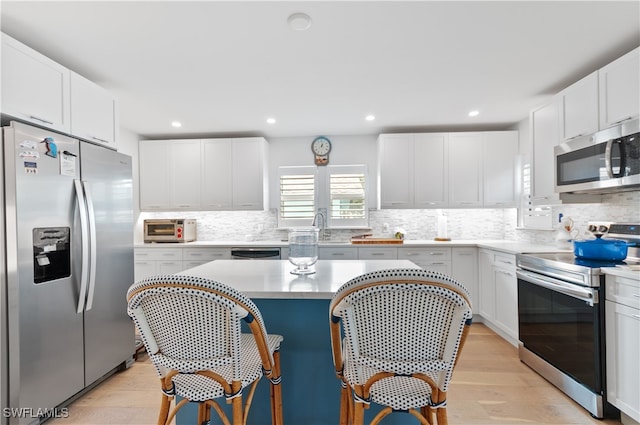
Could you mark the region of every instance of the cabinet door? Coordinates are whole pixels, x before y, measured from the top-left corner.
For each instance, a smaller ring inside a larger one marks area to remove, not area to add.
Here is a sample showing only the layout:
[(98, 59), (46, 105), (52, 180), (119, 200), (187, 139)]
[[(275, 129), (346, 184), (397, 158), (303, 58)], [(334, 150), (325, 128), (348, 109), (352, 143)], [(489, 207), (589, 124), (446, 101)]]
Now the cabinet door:
[(483, 152), (483, 205), (486, 207), (496, 207), (500, 208), (516, 206), (515, 167), (515, 161), (518, 150), (518, 132), (514, 131), (506, 132), (490, 132), (484, 133)]
[(232, 207), (232, 184), (231, 139), (204, 139), (202, 142), (202, 167), (201, 200), (202, 208), (206, 210), (230, 210)]
[(171, 202), (173, 209), (180, 210), (191, 210), (200, 209), (201, 165), (201, 143), (199, 139), (188, 140), (169, 140), (170, 146), (169, 175), (170, 177), (170, 190)]
[(448, 205), (448, 155), (447, 134), (415, 134), (413, 140), (414, 154), (413, 152), (414, 186), (414, 208), (433, 208), (444, 207)]
[(554, 148), (559, 142), (559, 125), (558, 98), (554, 98), (551, 102), (531, 112), (530, 117), (530, 133), (533, 151), (532, 154), (532, 159), (531, 202), (534, 204), (547, 204), (558, 203), (559, 199), (555, 192), (555, 163)]
[(266, 176), (266, 142), (264, 138), (241, 138), (233, 140), (232, 147), (232, 174), (233, 210), (262, 210), (267, 207), (266, 202), (265, 190), (268, 183)]
[(71, 132), (74, 136), (115, 149), (116, 145), (116, 103), (114, 97), (106, 90), (89, 80), (77, 74), (72, 72), (70, 81), (71, 85)]
[(1, 58), (2, 76), (1, 92), (2, 96), (2, 113), (43, 126), (66, 133), (70, 133), (70, 72), (66, 68), (5, 34), (1, 34), (2, 40)]
[(153, 276), (157, 274), (156, 269), (156, 261), (136, 260), (134, 264), (134, 277), (135, 281), (139, 281), (148, 277)]
[(598, 109), (598, 73), (594, 72), (565, 89), (559, 93), (561, 104), (561, 120), (562, 138), (567, 140), (591, 134), (597, 131), (599, 126)]
[(166, 274), (173, 274), (178, 273), (184, 270), (182, 261), (157, 261), (157, 273), (161, 275)]
[(632, 51), (599, 70), (600, 129), (604, 129), (622, 121), (638, 117), (640, 113), (640, 47)]
[(413, 153), (413, 135), (409, 134), (386, 134), (379, 137), (379, 165), (380, 187), (380, 201), (381, 208), (414, 208), (414, 203), (413, 194), (414, 188)]
[(482, 133), (451, 133), (449, 137), (449, 203), (451, 207), (458, 207), (469, 208), (482, 206), (483, 201), (482, 196)]
[(468, 289), (471, 297), (472, 308), (475, 314), (479, 313), (478, 304), (478, 253), (477, 249), (473, 247), (465, 248), (458, 248), (454, 247), (452, 250), (452, 259), (451, 276)]
[(640, 355), (640, 310), (606, 300), (605, 304), (606, 326), (606, 349), (607, 395), (608, 401), (635, 420), (640, 422), (640, 363), (638, 359)]
[(493, 265), (493, 253), (490, 251), (480, 249), (478, 256), (478, 285), (479, 283), (478, 292), (479, 292), (478, 299), (478, 311), (486, 320), (493, 321), (494, 317), (494, 305), (495, 291)]
[(495, 324), (499, 327), (506, 333), (517, 341), (518, 337), (518, 310), (517, 287), (517, 279), (514, 270), (506, 269), (494, 266), (494, 279), (495, 303), (494, 307), (495, 317)]
[(152, 140), (139, 141), (139, 165), (140, 209), (144, 211), (163, 210), (169, 210), (171, 206), (170, 194), (171, 178), (169, 171), (170, 145), (168, 141)]

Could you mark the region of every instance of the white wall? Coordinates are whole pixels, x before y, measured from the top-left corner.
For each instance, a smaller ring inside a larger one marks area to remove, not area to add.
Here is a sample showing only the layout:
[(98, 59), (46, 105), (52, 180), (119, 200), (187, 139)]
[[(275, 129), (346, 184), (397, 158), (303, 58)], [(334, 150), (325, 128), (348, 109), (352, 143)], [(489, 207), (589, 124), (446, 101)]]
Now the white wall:
[[(328, 136), (332, 144), (332, 149), (329, 155), (329, 165), (347, 165), (366, 164), (369, 177), (370, 205), (377, 205), (377, 196), (375, 188), (375, 180), (377, 173), (377, 136), (370, 135), (360, 136)], [(268, 138), (269, 150), (269, 172), (270, 180), (269, 193), (270, 198), (269, 203), (271, 207), (277, 206), (279, 202), (278, 166), (315, 166), (314, 157), (311, 151), (311, 143), (315, 137), (289, 137), (287, 138)], [(318, 167), (321, 173), (324, 167)]]

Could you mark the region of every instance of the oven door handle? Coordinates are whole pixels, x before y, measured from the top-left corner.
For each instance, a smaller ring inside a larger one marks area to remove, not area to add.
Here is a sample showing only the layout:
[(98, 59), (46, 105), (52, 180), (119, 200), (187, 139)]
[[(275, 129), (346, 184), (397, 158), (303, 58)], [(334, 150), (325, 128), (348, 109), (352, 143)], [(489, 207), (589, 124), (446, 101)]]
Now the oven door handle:
[(586, 302), (591, 306), (599, 302), (597, 292), (590, 289), (585, 288), (556, 279), (551, 278), (522, 270), (517, 270), (516, 273), (518, 278), (532, 284), (561, 293)]

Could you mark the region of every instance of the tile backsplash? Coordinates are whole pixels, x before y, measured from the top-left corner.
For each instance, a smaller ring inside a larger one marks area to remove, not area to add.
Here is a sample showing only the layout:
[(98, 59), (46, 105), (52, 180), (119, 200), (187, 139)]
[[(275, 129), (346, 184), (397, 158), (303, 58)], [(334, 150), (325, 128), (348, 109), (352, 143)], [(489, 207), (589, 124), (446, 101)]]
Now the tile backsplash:
[[(405, 229), (407, 240), (432, 240), (437, 234), (438, 215), (441, 214), (447, 218), (448, 237), (454, 240), (486, 240), (495, 239), (518, 240), (546, 244), (554, 244), (555, 230), (534, 230), (517, 228), (517, 210), (513, 208), (501, 209), (385, 210), (369, 210), (370, 229), (331, 230), (331, 240), (346, 241), (352, 236), (369, 232), (378, 237), (391, 237), (396, 226)], [(141, 213), (137, 225), (136, 242), (142, 242), (142, 220), (146, 218), (196, 218), (198, 223), (198, 241), (272, 241), (287, 240), (287, 230), (277, 228), (277, 218), (275, 208), (268, 211), (188, 211), (153, 213), (145, 212)], [(552, 212), (555, 224), (560, 213), (573, 219), (577, 228), (583, 233), (588, 221), (640, 222), (640, 191), (604, 195), (602, 204), (576, 204), (553, 206)], [(383, 230), (388, 223), (389, 233)]]

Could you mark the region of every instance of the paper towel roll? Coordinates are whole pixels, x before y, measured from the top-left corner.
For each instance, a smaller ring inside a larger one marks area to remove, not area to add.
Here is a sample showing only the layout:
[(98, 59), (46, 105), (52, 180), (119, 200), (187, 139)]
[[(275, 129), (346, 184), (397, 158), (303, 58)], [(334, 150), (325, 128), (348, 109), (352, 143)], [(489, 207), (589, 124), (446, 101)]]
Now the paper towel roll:
[(447, 234), (447, 217), (445, 216), (438, 216), (437, 227), (437, 238), (445, 239), (448, 237)]

